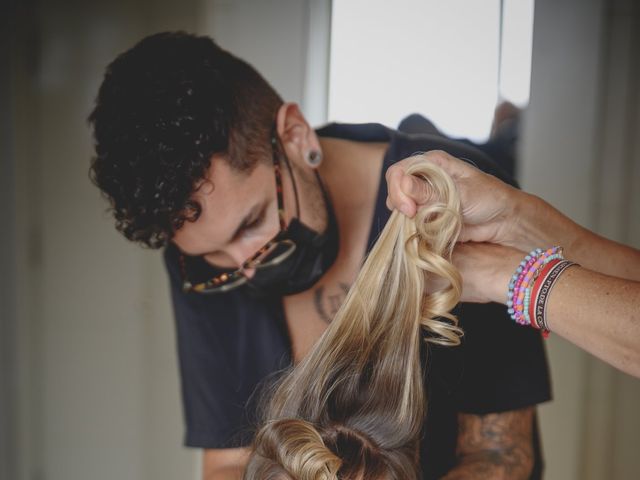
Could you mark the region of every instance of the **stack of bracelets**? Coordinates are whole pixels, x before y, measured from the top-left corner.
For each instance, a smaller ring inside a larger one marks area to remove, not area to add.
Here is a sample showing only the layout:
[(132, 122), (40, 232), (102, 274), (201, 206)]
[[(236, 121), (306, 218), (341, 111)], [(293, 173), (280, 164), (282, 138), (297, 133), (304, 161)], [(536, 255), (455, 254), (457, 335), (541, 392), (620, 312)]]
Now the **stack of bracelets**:
[(549, 330), (546, 320), (546, 306), (550, 292), (559, 276), (568, 268), (576, 264), (564, 259), (562, 247), (555, 247), (543, 250), (539, 248), (532, 251), (523, 259), (510, 281), (507, 299), (508, 312), (513, 320), (522, 325), (529, 325), (542, 331), (545, 338), (549, 335)]

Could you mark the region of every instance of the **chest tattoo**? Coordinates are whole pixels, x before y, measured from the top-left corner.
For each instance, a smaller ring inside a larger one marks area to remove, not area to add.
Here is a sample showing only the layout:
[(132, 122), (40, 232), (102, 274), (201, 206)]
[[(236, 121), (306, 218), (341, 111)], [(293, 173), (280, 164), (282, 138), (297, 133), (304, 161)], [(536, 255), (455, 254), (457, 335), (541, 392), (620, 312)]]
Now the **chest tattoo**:
[(330, 323), (344, 301), (349, 290), (349, 286), (345, 283), (339, 282), (336, 289), (331, 288), (329, 293), (323, 285), (314, 290), (314, 303), (315, 309), (321, 319), (328, 324)]

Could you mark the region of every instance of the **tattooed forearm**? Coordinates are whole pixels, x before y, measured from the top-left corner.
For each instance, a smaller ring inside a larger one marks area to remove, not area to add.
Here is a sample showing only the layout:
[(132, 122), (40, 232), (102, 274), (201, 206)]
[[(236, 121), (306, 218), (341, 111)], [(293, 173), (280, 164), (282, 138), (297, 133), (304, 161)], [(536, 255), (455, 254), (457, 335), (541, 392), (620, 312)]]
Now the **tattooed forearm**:
[(533, 455), (532, 432), (534, 407), (521, 410), (481, 416), (463, 414), (459, 414), (459, 429), (457, 449), (458, 465), (445, 476), (445, 480), (455, 480), (476, 478), (491, 479), (528, 479), (532, 470), (534, 460)]
[(334, 292), (327, 294), (324, 286), (318, 287), (314, 292), (314, 303), (316, 311), (321, 318), (327, 323), (330, 323), (342, 304), (349, 290), (349, 285), (340, 282)]

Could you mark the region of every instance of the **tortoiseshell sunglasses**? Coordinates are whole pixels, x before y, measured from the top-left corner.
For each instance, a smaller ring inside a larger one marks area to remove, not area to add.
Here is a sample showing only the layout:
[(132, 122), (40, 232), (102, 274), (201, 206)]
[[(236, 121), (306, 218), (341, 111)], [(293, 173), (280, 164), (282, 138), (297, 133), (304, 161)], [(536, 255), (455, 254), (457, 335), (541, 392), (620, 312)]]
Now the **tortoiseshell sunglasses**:
[[(180, 254), (180, 265), (183, 283), (182, 288), (184, 292), (211, 293), (222, 293), (239, 287), (249, 280), (244, 272), (248, 270), (269, 268), (279, 264), (289, 257), (296, 250), (296, 245), (292, 240), (283, 238), (287, 230), (285, 217), (281, 168), (277, 152), (278, 145), (276, 135), (274, 130), (271, 141), (273, 164), (277, 197), (277, 205), (280, 230), (276, 235), (238, 268), (232, 271), (220, 274), (204, 282), (193, 284), (188, 280), (184, 255)], [(297, 189), (293, 180), (294, 192), (297, 212), (299, 216), (299, 205)], [(291, 168), (286, 160), (288, 169), (291, 175)]]

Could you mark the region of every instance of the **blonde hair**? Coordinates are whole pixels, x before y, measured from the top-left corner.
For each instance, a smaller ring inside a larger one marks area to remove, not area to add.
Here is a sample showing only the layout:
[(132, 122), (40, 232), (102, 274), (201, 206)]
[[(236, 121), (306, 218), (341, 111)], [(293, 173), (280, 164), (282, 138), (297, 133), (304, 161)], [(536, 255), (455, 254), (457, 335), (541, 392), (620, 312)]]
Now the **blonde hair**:
[[(453, 181), (440, 167), (416, 161), (407, 172), (422, 178), (431, 186), (434, 201), (421, 208), (413, 220), (394, 212), (369, 255), (335, 318), (309, 354), (278, 383), (266, 408), (263, 427), (257, 433), (244, 478), (266, 480), (417, 479), (419, 470), (418, 449), (426, 404), (420, 360), (421, 338), (426, 330), (426, 341), (446, 345), (459, 345), (462, 332), (450, 311), (458, 301), (461, 293), (461, 277), (451, 263), (451, 253), (461, 227), (460, 202)], [(445, 280), (445, 286), (425, 294), (426, 278), (433, 275)]]

